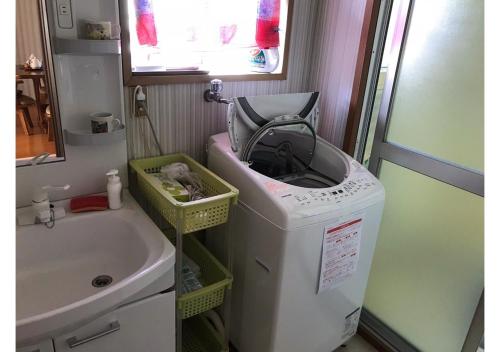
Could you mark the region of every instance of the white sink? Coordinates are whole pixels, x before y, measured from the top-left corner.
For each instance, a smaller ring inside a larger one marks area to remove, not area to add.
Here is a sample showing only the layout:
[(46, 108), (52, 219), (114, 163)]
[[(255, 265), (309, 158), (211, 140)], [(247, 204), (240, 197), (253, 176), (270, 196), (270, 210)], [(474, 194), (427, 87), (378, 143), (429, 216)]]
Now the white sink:
[[(175, 249), (143, 211), (128, 192), (124, 191), (124, 204), (121, 209), (75, 214), (68, 212), (65, 218), (57, 220), (54, 228), (49, 229), (42, 225), (17, 226), (16, 258), (17, 270), (16, 285), (16, 315), (17, 343), (37, 340), (51, 336), (107, 312), (116, 307), (166, 275), (170, 276), (173, 284), (173, 268), (175, 260)], [(98, 288), (92, 285), (92, 280), (99, 275), (107, 275), (112, 277), (112, 283), (107, 286)], [(68, 207), (68, 201), (56, 202), (56, 206)]]

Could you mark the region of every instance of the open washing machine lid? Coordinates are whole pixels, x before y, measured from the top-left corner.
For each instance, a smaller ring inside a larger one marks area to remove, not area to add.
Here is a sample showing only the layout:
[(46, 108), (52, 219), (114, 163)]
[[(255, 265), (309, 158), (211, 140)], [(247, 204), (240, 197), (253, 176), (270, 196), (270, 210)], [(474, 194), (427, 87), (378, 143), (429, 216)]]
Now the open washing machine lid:
[(315, 132), (316, 131), (319, 118), (319, 92), (310, 92), (308, 93), (302, 93), (238, 97), (232, 98), (227, 111), (227, 127), (232, 149), (240, 159), (248, 143), (256, 132), (270, 122), (282, 116), (298, 116), (303, 120), (309, 123)]
[(306, 93), (234, 98), (228, 110), (228, 130), (232, 149), (242, 161), (248, 162), (250, 168), (264, 175), (286, 183), (305, 188), (325, 188), (338, 184), (330, 178), (315, 171), (310, 168), (316, 148), (316, 131), (319, 114), (319, 93)]

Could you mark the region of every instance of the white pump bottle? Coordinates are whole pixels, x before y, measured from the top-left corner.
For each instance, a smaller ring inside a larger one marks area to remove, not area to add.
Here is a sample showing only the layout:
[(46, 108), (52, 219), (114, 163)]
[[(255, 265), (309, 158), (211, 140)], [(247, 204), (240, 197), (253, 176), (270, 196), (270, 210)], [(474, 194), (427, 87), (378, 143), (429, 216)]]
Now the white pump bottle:
[(118, 169), (112, 169), (105, 175), (108, 176), (107, 190), (108, 200), (108, 204), (110, 209), (118, 209), (122, 207), (122, 184), (118, 175)]

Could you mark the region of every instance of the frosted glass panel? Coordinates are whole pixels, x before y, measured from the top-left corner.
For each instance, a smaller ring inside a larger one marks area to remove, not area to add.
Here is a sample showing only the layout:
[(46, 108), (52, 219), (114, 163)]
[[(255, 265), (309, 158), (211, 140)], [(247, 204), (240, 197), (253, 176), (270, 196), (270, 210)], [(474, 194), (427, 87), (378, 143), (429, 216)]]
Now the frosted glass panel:
[(408, 38), (404, 53), (387, 139), (389, 140), (474, 169), (483, 170), (484, 119), (483, 36), (483, 2), (472, 0), (416, 0)]
[(379, 177), (386, 190), (386, 200), (384, 213), (371, 271), (365, 302), (365, 307), (411, 343), (423, 351), (460, 352), (483, 287), (483, 198), (383, 160)]

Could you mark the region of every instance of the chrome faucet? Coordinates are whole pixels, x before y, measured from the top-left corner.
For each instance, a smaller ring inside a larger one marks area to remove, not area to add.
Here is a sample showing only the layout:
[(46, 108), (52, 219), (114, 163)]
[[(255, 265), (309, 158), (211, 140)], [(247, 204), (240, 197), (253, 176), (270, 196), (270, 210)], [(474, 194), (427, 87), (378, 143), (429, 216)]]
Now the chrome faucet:
[(214, 79), (210, 81), (210, 89), (205, 90), (204, 94), (204, 98), (206, 102), (211, 102), (216, 101), (214, 102), (220, 103), (229, 104), (228, 100), (223, 98), (221, 92), (222, 94), (223, 88), (223, 84), (222, 80), (218, 79)]

